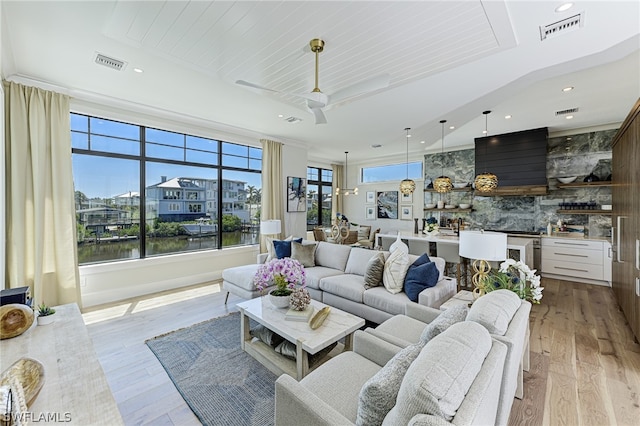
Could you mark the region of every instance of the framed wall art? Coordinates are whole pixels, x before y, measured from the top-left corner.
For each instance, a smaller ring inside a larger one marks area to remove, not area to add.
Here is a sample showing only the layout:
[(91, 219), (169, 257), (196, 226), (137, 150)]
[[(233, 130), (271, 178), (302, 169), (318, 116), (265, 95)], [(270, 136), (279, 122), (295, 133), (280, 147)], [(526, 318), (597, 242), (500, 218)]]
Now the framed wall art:
[(377, 194), (377, 218), (382, 219), (398, 219), (398, 191), (378, 191)]
[(307, 208), (307, 200), (306, 196), (307, 188), (307, 178), (293, 177), (289, 176), (287, 179), (287, 212), (306, 212)]
[(413, 193), (406, 194), (402, 193), (401, 196), (401, 204), (412, 204), (413, 202)]
[(370, 204), (371, 203), (375, 203), (375, 191), (367, 191), (366, 194), (366, 203)]
[(401, 210), (400, 220), (411, 220), (412, 218), (412, 206), (401, 206), (400, 210)]
[(375, 211), (375, 206), (366, 206), (365, 209), (365, 216), (366, 220), (375, 220), (376, 216)]

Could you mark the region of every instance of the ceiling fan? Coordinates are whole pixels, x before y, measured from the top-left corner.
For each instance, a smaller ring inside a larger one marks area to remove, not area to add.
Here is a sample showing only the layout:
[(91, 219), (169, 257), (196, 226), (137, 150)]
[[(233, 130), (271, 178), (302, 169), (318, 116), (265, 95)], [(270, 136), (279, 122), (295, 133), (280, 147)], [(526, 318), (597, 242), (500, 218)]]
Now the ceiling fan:
[(242, 80), (237, 80), (236, 84), (273, 92), (280, 93), (303, 98), (307, 100), (307, 109), (314, 115), (316, 124), (325, 124), (327, 121), (323, 111), (323, 108), (360, 94), (377, 90), (388, 87), (390, 82), (390, 76), (386, 74), (365, 80), (347, 87), (329, 95), (323, 93), (318, 86), (319, 60), (319, 55), (324, 49), (324, 41), (320, 39), (312, 39), (309, 44), (311, 51), (315, 53), (315, 86), (311, 93), (288, 93), (275, 90)]

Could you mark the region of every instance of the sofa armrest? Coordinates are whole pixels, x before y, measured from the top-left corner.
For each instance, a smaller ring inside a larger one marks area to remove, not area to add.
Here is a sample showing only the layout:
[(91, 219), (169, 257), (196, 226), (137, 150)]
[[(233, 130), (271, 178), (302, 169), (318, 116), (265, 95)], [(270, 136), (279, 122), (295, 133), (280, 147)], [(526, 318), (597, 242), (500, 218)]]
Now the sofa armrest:
[(289, 375), (283, 374), (275, 381), (275, 425), (320, 425), (324, 426), (339, 425), (352, 425), (353, 423), (332, 407), (327, 404)]
[(357, 330), (354, 335), (353, 348), (354, 352), (370, 360), (378, 365), (383, 366), (394, 356), (399, 352), (402, 348), (381, 339), (369, 333), (359, 330)]
[(419, 304), (437, 309), (446, 301), (453, 297), (457, 292), (457, 279), (449, 277), (445, 277), (437, 283), (434, 287), (427, 288), (418, 294), (418, 302)]
[(257, 255), (256, 262), (258, 264), (263, 264), (265, 263), (268, 256), (268, 253), (260, 253)]
[(438, 309), (433, 308), (416, 303), (410, 302), (405, 305), (405, 315), (409, 317), (428, 324), (432, 322), (442, 312)]

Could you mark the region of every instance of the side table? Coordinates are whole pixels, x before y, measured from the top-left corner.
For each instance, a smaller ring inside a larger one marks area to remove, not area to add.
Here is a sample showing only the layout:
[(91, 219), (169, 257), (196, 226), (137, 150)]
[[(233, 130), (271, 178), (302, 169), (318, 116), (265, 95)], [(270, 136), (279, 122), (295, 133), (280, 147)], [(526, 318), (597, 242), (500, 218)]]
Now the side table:
[(473, 302), (473, 292), (465, 290), (461, 290), (455, 295), (451, 298), (442, 304), (439, 309), (443, 311), (451, 307), (456, 306), (462, 304), (468, 305)]

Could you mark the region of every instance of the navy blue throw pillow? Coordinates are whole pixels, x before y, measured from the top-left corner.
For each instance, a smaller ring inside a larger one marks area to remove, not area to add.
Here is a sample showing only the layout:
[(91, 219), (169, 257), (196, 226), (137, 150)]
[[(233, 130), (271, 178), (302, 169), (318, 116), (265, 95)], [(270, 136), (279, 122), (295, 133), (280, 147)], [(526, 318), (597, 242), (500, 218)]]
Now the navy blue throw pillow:
[(298, 238), (291, 241), (283, 240), (274, 240), (273, 243), (276, 255), (279, 260), (285, 257), (291, 257), (291, 242), (294, 241), (300, 243), (302, 242), (302, 238)]
[(439, 272), (434, 262), (429, 262), (416, 266), (414, 264), (410, 266), (405, 279), (404, 290), (409, 299), (414, 302), (418, 302), (418, 295), (426, 288), (432, 287), (437, 284), (439, 277)]
[(431, 262), (431, 261), (427, 253), (424, 253), (416, 259), (416, 261), (411, 265), (414, 266), (418, 266)]

